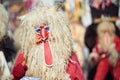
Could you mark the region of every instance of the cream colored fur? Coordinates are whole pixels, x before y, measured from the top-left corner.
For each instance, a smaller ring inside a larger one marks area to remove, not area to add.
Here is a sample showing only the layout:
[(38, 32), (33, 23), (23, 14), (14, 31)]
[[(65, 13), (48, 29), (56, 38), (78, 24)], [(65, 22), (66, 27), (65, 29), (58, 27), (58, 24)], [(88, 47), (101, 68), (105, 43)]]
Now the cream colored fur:
[(114, 24), (113, 24), (110, 22), (105, 21), (101, 23), (98, 25), (97, 31), (99, 39), (100, 46), (102, 51), (104, 51), (104, 52), (108, 50), (109, 46), (107, 45), (106, 44), (104, 40), (105, 37), (104, 34), (105, 36), (104, 32), (104, 31), (108, 31), (108, 33), (110, 37), (110, 44), (112, 44), (115, 36), (115, 29)]
[[(52, 10), (48, 7), (43, 6), (39, 6), (35, 8), (23, 17), (19, 18), (21, 19), (20, 25), (16, 31), (15, 30), (14, 37), (15, 41), (21, 46), (21, 49), (18, 51), (23, 51), (25, 56), (27, 57), (28, 55), (27, 61), (28, 71), (27, 69), (26, 76), (37, 77), (41, 78), (43, 80), (68, 80), (69, 76), (66, 72), (66, 69), (68, 64), (68, 60), (71, 54), (72, 49), (71, 44), (71, 33), (69, 27), (69, 23), (67, 19), (63, 13), (61, 12), (54, 11)], [(43, 44), (39, 45), (39, 46), (35, 44), (30, 45), (30, 43), (29, 42), (33, 40), (33, 42), (36, 36), (35, 31), (35, 27), (42, 25), (42, 24), (46, 22), (47, 22), (50, 27), (50, 35), (52, 35), (55, 39), (55, 41), (50, 41), (50, 44), (53, 55), (53, 65), (50, 67), (45, 65), (43, 57)]]
[(1, 3), (0, 6), (0, 41), (6, 33), (7, 31), (8, 18), (8, 14), (6, 10), (5, 9)]
[(109, 56), (110, 54), (109, 60), (110, 64), (114, 67), (116, 66), (117, 61), (119, 57), (119, 55), (116, 51), (115, 48), (115, 44), (111, 44), (111, 45), (109, 49)]
[(84, 46), (84, 41), (85, 27), (84, 29), (82, 25), (80, 25), (80, 23), (75, 22), (77, 23), (72, 22), (74, 23), (71, 22), (71, 28), (70, 26), (71, 29), (73, 41), (73, 50), (76, 54), (78, 58), (79, 62), (80, 60), (80, 65), (83, 67), (85, 65), (84, 60), (84, 55), (82, 54), (84, 54), (82, 49), (85, 45)]

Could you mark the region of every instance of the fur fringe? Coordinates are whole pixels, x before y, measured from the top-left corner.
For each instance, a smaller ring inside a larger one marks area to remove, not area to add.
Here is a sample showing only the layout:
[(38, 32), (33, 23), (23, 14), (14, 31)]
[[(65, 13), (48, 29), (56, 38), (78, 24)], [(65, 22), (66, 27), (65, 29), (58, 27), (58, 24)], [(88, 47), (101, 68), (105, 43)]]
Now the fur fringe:
[(115, 44), (111, 44), (110, 49), (109, 47), (109, 52), (108, 52), (110, 56), (109, 59), (109, 63), (114, 67), (115, 67), (119, 57), (119, 55), (115, 49)]

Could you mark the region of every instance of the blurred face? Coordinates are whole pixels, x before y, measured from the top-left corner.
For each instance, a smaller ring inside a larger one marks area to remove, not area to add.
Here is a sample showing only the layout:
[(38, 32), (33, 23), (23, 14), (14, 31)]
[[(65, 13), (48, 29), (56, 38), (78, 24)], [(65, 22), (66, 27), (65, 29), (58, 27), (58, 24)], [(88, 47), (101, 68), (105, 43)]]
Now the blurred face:
[(109, 46), (110, 42), (110, 36), (108, 31), (105, 31), (104, 34), (104, 38), (105, 44)]

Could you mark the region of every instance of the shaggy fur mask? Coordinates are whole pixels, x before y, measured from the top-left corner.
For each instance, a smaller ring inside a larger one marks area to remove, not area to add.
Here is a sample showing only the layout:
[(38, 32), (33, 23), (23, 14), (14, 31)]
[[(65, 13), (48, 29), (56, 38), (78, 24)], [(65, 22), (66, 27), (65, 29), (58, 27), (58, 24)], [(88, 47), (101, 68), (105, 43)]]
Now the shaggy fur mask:
[[(42, 79), (43, 80), (68, 80), (69, 76), (66, 72), (66, 68), (68, 64), (68, 60), (71, 54), (72, 49), (71, 42), (71, 32), (69, 28), (69, 24), (68, 20), (65, 15), (61, 12), (56, 11), (55, 8), (51, 8), (44, 6), (38, 6), (32, 10), (27, 14), (21, 17), (20, 18), (20, 25), (16, 31), (15, 31), (14, 35), (15, 41), (18, 43), (16, 44), (21, 46), (19, 47), (21, 47), (19, 51), (25, 52), (24, 53), (25, 57), (27, 57), (27, 65), (29, 66), (27, 71), (26, 74), (28, 76), (37, 77)], [(45, 65), (44, 59), (43, 55), (44, 51), (43, 43), (42, 43), (38, 45), (36, 43), (36, 28), (43, 25), (46, 24), (49, 26), (49, 35), (47, 40), (49, 41), (51, 50), (52, 51), (53, 61), (53, 65), (51, 66), (50, 67)]]

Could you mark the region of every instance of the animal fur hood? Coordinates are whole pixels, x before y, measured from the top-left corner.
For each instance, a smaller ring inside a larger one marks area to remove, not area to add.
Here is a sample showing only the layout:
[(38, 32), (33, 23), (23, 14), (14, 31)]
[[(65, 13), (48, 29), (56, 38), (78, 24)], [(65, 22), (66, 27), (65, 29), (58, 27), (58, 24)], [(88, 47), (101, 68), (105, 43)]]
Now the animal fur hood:
[[(27, 71), (26, 74), (28, 76), (37, 77), (42, 79), (43, 80), (68, 80), (69, 76), (66, 72), (66, 68), (68, 64), (69, 57), (71, 56), (72, 46), (71, 39), (71, 33), (68, 20), (65, 15), (61, 12), (56, 11), (55, 8), (57, 7), (52, 8), (48, 7), (42, 5), (35, 8), (25, 15), (19, 18), (21, 22), (20, 21), (20, 25), (16, 31), (15, 30), (14, 37), (15, 41), (21, 46), (20, 51), (22, 51), (27, 59), (27, 66), (29, 66)], [(44, 61), (44, 54), (43, 56), (44, 50), (44, 46), (43, 42), (39, 45), (36, 44), (36, 28), (43, 25), (43, 24), (47, 24), (49, 27), (49, 35), (47, 40), (49, 41), (50, 47), (52, 54), (53, 60), (53, 64), (51, 67), (46, 65)]]

